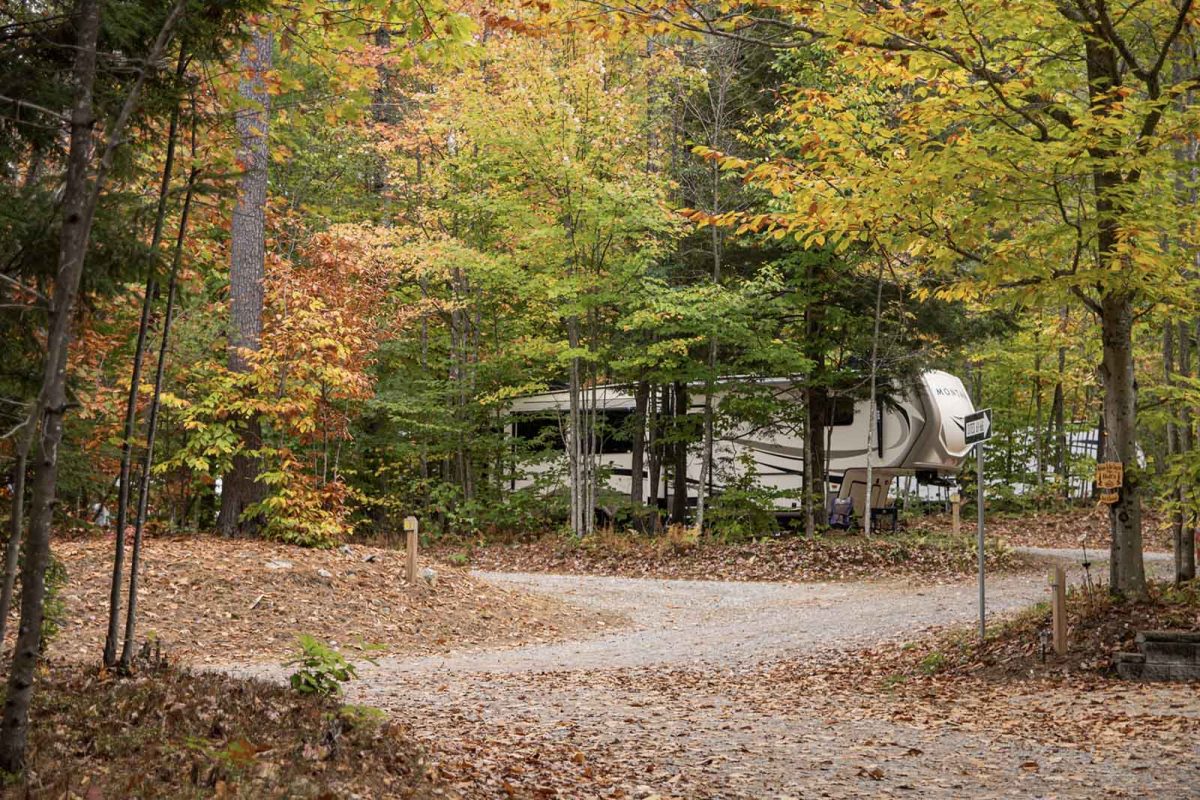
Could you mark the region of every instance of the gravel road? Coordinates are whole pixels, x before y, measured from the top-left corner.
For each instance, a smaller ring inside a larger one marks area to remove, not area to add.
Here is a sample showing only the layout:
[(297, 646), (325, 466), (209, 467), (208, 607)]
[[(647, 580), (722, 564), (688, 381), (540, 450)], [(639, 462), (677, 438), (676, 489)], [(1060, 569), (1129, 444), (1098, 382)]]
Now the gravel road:
[[(515, 573), (476, 573), (477, 577), (512, 588), (547, 594), (579, 606), (623, 614), (633, 622), (631, 628), (585, 640), (493, 651), (387, 662), (388, 671), (489, 672), (496, 673), (660, 666), (731, 665), (793, 655), (853, 649), (886, 640), (904, 639), (923, 629), (976, 619), (977, 591), (974, 583), (915, 587), (896, 582), (795, 584), (638, 579), (633, 578)], [(1048, 596), (1045, 577), (1021, 575), (993, 579), (988, 590), (989, 614), (1023, 607)]]
[[(440, 761), (474, 773), (463, 792), (470, 797), (503, 797), (529, 777), (530, 761), (545, 772), (546, 792), (557, 786), (557, 796), (671, 796), (728, 798), (826, 796), (1018, 797), (1181, 796), (1187, 785), (1200, 785), (1200, 750), (1189, 744), (1176, 771), (1152, 771), (1080, 748), (956, 725), (942, 729), (878, 719), (859, 713), (831, 714), (827, 698), (795, 698), (779, 705), (761, 697), (752, 703), (732, 678), (782, 658), (822, 660), (881, 641), (910, 639), (928, 628), (975, 620), (977, 596), (974, 581), (924, 587), (897, 582), (793, 584), (664, 580), (536, 574), (478, 573), (480, 579), (627, 616), (630, 626), (577, 641), (418, 658), (384, 658), (375, 666), (363, 666), (350, 698), (397, 712)], [(989, 615), (1020, 608), (1048, 597), (1044, 573), (1000, 576), (988, 582)], [(1165, 693), (1118, 695), (1142, 721), (1200, 713), (1200, 699), (1168, 689)], [(618, 783), (563, 789), (564, 762), (601, 765)], [(1173, 743), (1144, 741), (1136, 758), (1175, 760)], [(681, 671), (706, 676), (700, 687), (672, 688), (672, 677)], [(279, 669), (259, 665), (236, 672), (280, 679)], [(507, 776), (481, 791), (480, 774)], [(1083, 580), (1078, 563), (1068, 563), (1070, 581)], [(1075, 556), (1069, 552), (1042, 551), (1041, 556)], [(1094, 557), (1093, 576), (1107, 566)]]

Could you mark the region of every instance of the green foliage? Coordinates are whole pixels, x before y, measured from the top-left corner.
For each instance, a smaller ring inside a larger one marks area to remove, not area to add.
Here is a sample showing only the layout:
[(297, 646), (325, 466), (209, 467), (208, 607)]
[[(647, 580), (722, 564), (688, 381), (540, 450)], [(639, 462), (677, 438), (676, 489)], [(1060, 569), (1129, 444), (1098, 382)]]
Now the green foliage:
[(387, 721), (387, 714), (384, 710), (371, 706), (355, 704), (342, 705), (338, 712), (338, 716), (354, 730), (373, 731), (377, 730)]
[(944, 653), (935, 650), (926, 655), (919, 663), (919, 668), (922, 673), (929, 676), (935, 675), (944, 669), (947, 659)]
[(752, 456), (745, 454), (737, 474), (725, 484), (724, 490), (711, 499), (708, 514), (709, 523), (715, 535), (725, 542), (737, 542), (773, 533), (779, 528), (774, 513), (776, 500), (785, 497), (787, 493), (765, 487), (759, 483)]
[(59, 634), (67, 620), (67, 608), (62, 593), (68, 582), (68, 572), (63, 562), (51, 553), (45, 574), (45, 593), (43, 603), (43, 617), (41, 635), (41, 645), (43, 649)]
[(289, 681), (292, 689), (302, 694), (314, 694), (328, 696), (341, 695), (344, 684), (358, 677), (356, 667), (334, 648), (307, 634), (302, 634), (297, 638), (300, 654), (297, 658), (284, 662), (283, 666), (299, 666), (300, 668), (290, 676)]

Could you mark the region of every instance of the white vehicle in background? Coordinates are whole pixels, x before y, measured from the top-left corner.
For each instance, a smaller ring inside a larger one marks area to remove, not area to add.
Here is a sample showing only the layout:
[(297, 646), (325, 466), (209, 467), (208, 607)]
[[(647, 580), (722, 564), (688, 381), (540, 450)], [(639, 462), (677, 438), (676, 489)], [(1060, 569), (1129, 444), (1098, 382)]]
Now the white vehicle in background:
[[(925, 371), (909, 390), (897, 390), (889, 401), (881, 401), (872, 415), (869, 401), (835, 402), (825, 438), (827, 499), (850, 497), (860, 520), (866, 506), (868, 459), (868, 426), (874, 416), (877, 427), (870, 456), (872, 477), (871, 508), (885, 507), (890, 486), (897, 476), (914, 475), (922, 482), (943, 482), (956, 476), (971, 447), (965, 443), (963, 418), (975, 408), (961, 380), (943, 371)], [(711, 491), (719, 494), (724, 484), (752, 469), (759, 484), (780, 494), (776, 512), (786, 515), (799, 510), (805, 460), (804, 443), (795, 427), (781, 423), (754, 428), (746, 425), (716, 433)], [(590, 415), (594, 408), (604, 430), (595, 453), (611, 491), (629, 495), (633, 479), (643, 480), (643, 497), (652, 497), (648, 471), (639, 476), (631, 475), (632, 445), (624, 425), (636, 406), (626, 387), (606, 386), (584, 391), (580, 399)], [(547, 457), (526, 467), (530, 477), (512, 482), (513, 489), (531, 486), (537, 475), (564, 474), (569, 393), (563, 389), (519, 398), (512, 403), (509, 435), (519, 440), (536, 440), (552, 445)], [(779, 399), (801, 401), (803, 386), (789, 377), (754, 380), (756, 385), (769, 387)], [(688, 454), (689, 504), (694, 504), (701, 473), (701, 455), (698, 443)], [(702, 414), (704, 405), (703, 386), (692, 386), (689, 413)], [(656, 496), (670, 503), (669, 487), (662, 487)]]

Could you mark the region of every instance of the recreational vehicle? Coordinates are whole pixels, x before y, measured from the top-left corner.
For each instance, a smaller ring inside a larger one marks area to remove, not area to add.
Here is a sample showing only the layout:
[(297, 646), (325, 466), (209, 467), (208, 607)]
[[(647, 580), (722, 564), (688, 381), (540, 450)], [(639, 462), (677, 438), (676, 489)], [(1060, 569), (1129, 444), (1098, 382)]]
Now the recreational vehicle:
[[(897, 475), (913, 475), (926, 482), (944, 481), (956, 476), (971, 446), (966, 445), (963, 418), (975, 409), (961, 379), (942, 371), (925, 371), (912, 387), (893, 390), (887, 402), (879, 402), (873, 415), (869, 400), (837, 404), (825, 436), (827, 499), (851, 497), (860, 520), (867, 502), (868, 460), (871, 468), (870, 507), (885, 507), (890, 485)], [(780, 422), (756, 427), (747, 425), (716, 432), (710, 489), (717, 494), (730, 479), (752, 469), (759, 484), (778, 492), (776, 512), (785, 515), (798, 511), (803, 486), (804, 442), (795, 426)], [(623, 424), (636, 406), (628, 387), (606, 386), (586, 389), (581, 400), (588, 412), (595, 412), (607, 434), (599, 439), (595, 455), (611, 491), (629, 494), (632, 479), (644, 481), (643, 497), (655, 496), (649, 487), (649, 474), (631, 475), (632, 446)], [(528, 487), (536, 475), (563, 474), (570, 393), (564, 390), (522, 397), (513, 402), (509, 434), (517, 439), (540, 440), (550, 452), (528, 467), (528, 478), (513, 481), (513, 488)], [(756, 380), (756, 385), (769, 387), (778, 398), (800, 400), (803, 387), (791, 378)], [(701, 475), (701, 454), (697, 445), (688, 455), (689, 502), (693, 503)], [(704, 406), (703, 386), (692, 387), (689, 413), (702, 414)], [(876, 429), (868, 452), (868, 429), (873, 417)], [(727, 392), (731, 379), (720, 382), (718, 392)], [(657, 492), (659, 499), (669, 499), (668, 488)]]

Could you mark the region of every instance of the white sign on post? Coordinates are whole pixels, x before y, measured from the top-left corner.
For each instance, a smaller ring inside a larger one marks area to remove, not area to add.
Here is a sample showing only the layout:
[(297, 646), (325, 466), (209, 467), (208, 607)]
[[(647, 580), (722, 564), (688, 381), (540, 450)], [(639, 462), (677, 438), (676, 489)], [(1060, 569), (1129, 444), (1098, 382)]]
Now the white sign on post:
[(984, 476), (984, 443), (992, 436), (992, 409), (982, 409), (964, 417), (964, 425), (965, 443), (975, 445), (977, 464), (976, 472), (977, 494), (977, 521), (979, 634), (981, 642), (985, 637), (986, 629), (985, 573), (984, 496), (985, 481)]

